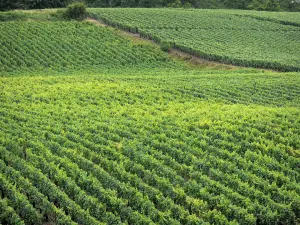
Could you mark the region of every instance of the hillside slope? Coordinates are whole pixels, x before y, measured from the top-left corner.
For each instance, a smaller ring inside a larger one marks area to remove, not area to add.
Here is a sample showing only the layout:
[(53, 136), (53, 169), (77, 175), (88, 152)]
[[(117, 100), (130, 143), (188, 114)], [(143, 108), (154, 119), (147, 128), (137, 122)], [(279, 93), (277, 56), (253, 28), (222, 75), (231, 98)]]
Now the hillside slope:
[(21, 22), (10, 21), (0, 23), (0, 38), (1, 42), (0, 55), (0, 72), (5, 72), (41, 70), (46, 70), (63, 71), (93, 69), (97, 70), (105, 68), (120, 67), (143, 67), (147, 68), (160, 67), (172, 67), (172, 63), (169, 59), (167, 54), (150, 46), (135, 44), (126, 39), (119, 36), (113, 30), (108, 28), (95, 26), (89, 23), (69, 22), (60, 21), (56, 22), (25, 21)]
[(113, 26), (140, 33), (142, 36), (150, 38), (159, 42), (169, 43), (176, 48), (192, 54), (198, 55), (207, 59), (232, 64), (246, 66), (267, 68), (285, 71), (300, 71), (300, 28), (299, 23), (294, 22), (300, 19), (300, 13), (283, 13), (277, 15), (273, 13), (263, 12), (255, 12), (232, 10), (205, 10), (161, 9), (90, 9), (91, 15)]
[[(158, 47), (142, 41), (131, 41), (114, 29), (96, 26), (87, 22), (38, 21), (38, 16), (33, 20), (1, 22), (0, 69), (0, 224), (19, 225), (74, 225), (78, 224), (87, 225), (151, 225), (248, 224), (252, 225), (279, 224), (297, 225), (300, 221), (300, 72), (281, 73), (262, 70), (239, 68), (222, 70), (187, 65), (172, 59)], [(35, 18), (33, 10), (29, 18)]]
[(64, 75), (31, 77), (27, 76), (0, 78), (0, 188), (2, 197), (20, 218), (28, 224), (33, 220), (35, 224), (54, 220), (58, 224), (69, 224), (73, 221), (80, 224), (99, 224), (103, 222), (109, 224), (200, 224), (204, 223), (235, 224), (273, 224), (277, 222), (293, 224), (299, 219), (300, 203), (299, 113), (299, 74), (208, 74), (195, 71), (165, 71), (161, 68), (159, 72), (121, 72), (90, 75), (86, 73), (69, 76)]

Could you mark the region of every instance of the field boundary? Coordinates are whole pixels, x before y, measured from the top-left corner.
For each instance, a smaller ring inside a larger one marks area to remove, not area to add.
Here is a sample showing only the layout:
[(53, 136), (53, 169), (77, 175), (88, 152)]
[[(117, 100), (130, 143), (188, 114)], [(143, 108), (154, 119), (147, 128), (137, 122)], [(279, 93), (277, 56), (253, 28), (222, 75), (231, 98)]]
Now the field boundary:
[(281, 20), (273, 18), (262, 17), (255, 15), (248, 15), (244, 14), (246, 15), (240, 14), (233, 14), (240, 17), (246, 17), (254, 19), (261, 21), (266, 21), (279, 24), (284, 25), (298, 27), (300, 27), (300, 23), (293, 22)]
[[(247, 68), (246, 67), (230, 64), (225, 64), (220, 62), (209, 60), (193, 54), (186, 52), (174, 47), (171, 47), (168, 52), (169, 56), (174, 59), (177, 60), (184, 62), (187, 66), (199, 68), (210, 68), (215, 69), (234, 70), (243, 68)], [(135, 43), (140, 44), (149, 44), (155, 47), (161, 48), (158, 42), (152, 39), (145, 37), (144, 37), (139, 33), (138, 32), (134, 33), (124, 29), (120, 29), (119, 27), (115, 27), (111, 25), (106, 23), (102, 20), (91, 17), (89, 17), (85, 20), (98, 26), (105, 27), (113, 28), (118, 30), (118, 34), (123, 37), (129, 39)], [(260, 68), (256, 68), (254, 69), (258, 69)]]
[(295, 72), (300, 71), (300, 67), (298, 66), (285, 65), (279, 62), (266, 61), (260, 60), (247, 60), (235, 58), (233, 59), (229, 57), (216, 54), (210, 53), (205, 52), (198, 49), (193, 49), (189, 47), (174, 43), (166, 43), (158, 38), (159, 37), (152, 36), (146, 32), (140, 32), (139, 28), (128, 25), (124, 25), (117, 22), (111, 22), (109, 19), (101, 17), (97, 17), (97, 15), (93, 15), (91, 12), (90, 17), (95, 20), (99, 21), (107, 26), (113, 27), (133, 34), (138, 35), (142, 38), (146, 39), (151, 40), (159, 44), (170, 44), (171, 48), (183, 52), (181, 53), (186, 53), (193, 57), (198, 57), (196, 58), (204, 59), (210, 62), (215, 62), (224, 65), (228, 65), (237, 67), (250, 68), (262, 69), (280, 72)]

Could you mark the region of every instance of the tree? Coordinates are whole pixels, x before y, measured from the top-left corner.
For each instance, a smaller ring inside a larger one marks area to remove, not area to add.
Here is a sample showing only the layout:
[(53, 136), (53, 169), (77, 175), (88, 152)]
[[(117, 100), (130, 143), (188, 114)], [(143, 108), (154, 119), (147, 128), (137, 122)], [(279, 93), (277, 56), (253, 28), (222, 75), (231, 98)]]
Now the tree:
[(280, 9), (281, 9), (278, 1), (276, 0), (267, 0), (265, 8), (265, 10), (270, 11), (280, 11)]
[(300, 11), (300, 0), (291, 0), (293, 1), (289, 1), (289, 3), (287, 9), (290, 11)]
[(79, 20), (83, 20), (87, 15), (86, 5), (85, 4), (81, 2), (76, 2), (78, 3), (75, 3), (68, 5), (66, 12), (66, 14), (65, 12), (67, 18)]
[(227, 8), (245, 9), (247, 9), (248, 5), (250, 4), (251, 0), (225, 0), (224, 2), (224, 6)]
[(35, 0), (30, 2), (31, 1), (21, 0), (0, 0), (0, 9), (1, 11), (15, 9), (27, 9), (31, 7), (33, 4), (34, 6), (36, 2)]
[(216, 0), (195, 0), (194, 7), (197, 8), (217, 8), (218, 4)]
[(0, 0), (0, 9), (1, 11), (15, 9), (28, 9), (47, 8), (51, 8), (64, 7), (68, 4), (70, 0)]
[(32, 8), (36, 8), (34, 9), (45, 8), (59, 8), (64, 7), (70, 3), (70, 0), (38, 0), (34, 1), (37, 2), (32, 6), (29, 7)]
[(174, 2), (169, 4), (168, 6), (174, 8), (178, 8), (182, 7), (182, 4), (180, 0), (175, 0)]
[(136, 7), (138, 4), (138, 0), (121, 0), (121, 7)]
[(163, 3), (162, 5), (163, 1), (161, 0), (140, 0), (138, 6), (141, 7), (149, 8), (152, 7), (162, 7)]
[(263, 1), (264, 0), (252, 0), (252, 1), (248, 6), (249, 9), (263, 11), (261, 10), (265, 10), (265, 5)]

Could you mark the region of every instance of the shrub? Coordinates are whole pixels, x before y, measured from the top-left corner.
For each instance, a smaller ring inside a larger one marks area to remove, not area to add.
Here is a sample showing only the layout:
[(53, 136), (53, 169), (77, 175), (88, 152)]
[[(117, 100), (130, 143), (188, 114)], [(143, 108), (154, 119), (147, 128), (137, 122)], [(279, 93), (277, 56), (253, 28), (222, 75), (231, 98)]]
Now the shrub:
[(168, 7), (175, 8), (181, 8), (182, 6), (182, 4), (180, 0), (175, 0), (175, 2), (171, 3), (168, 4)]
[(65, 14), (66, 18), (78, 20), (82, 20), (87, 16), (86, 5), (84, 3), (80, 2), (76, 2), (69, 5), (68, 6)]
[(168, 42), (161, 42), (160, 45), (162, 51), (169, 52), (171, 49), (171, 44)]

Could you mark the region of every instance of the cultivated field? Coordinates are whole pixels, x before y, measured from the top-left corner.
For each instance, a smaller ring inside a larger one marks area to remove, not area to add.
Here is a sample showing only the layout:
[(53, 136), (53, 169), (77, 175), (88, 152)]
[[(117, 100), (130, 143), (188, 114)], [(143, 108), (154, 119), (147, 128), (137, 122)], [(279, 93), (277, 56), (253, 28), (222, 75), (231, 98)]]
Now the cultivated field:
[[(82, 224), (86, 225), (105, 224), (152, 224), (189, 225), (212, 224), (300, 224), (300, 72), (280, 72), (231, 66), (227, 68), (219, 64), (206, 66), (193, 65), (185, 59), (173, 58), (150, 41), (137, 40), (113, 28), (100, 26), (87, 22), (65, 21), (56, 17), (51, 10), (26, 13), (22, 12), (0, 13), (0, 66), (0, 224)], [(178, 43), (194, 43), (197, 49), (209, 49), (211, 55), (216, 55), (243, 62), (255, 62), (257, 56), (266, 65), (281, 65), (280, 69), (298, 69), (299, 63), (299, 27), (272, 22), (276, 19), (293, 21), (294, 15), (282, 13), (280, 18), (264, 12), (254, 15), (272, 20), (260, 21), (247, 16), (241, 16), (241, 11), (225, 10), (208, 11), (196, 10), (164, 10), (171, 13), (170, 18), (160, 19), (162, 10), (144, 10), (144, 29), (137, 22), (141, 12), (137, 9), (92, 9), (93, 15), (97, 15), (108, 22), (115, 18), (125, 26), (129, 17), (139, 32), (158, 32), (156, 37), (168, 37), (173, 34), (183, 34), (190, 29), (190, 36), (178, 36)], [(251, 27), (253, 35), (245, 36), (253, 48), (253, 53), (245, 54), (246, 39), (233, 46), (232, 51), (241, 52), (236, 58), (230, 50), (222, 51), (210, 38), (202, 45), (194, 41), (193, 25), (198, 17), (204, 35), (217, 34), (225, 39), (231, 36), (237, 37), (241, 27), (235, 18), (243, 20), (244, 26)], [(255, 29), (261, 29), (265, 26), (278, 36), (270, 36), (269, 41), (279, 38), (276, 48), (259, 50), (260, 46), (269, 44)], [(146, 17), (153, 12), (156, 16), (156, 25), (163, 27), (166, 23), (174, 24), (174, 28), (150, 28), (151, 17)], [(180, 18), (189, 18), (190, 13), (197, 14), (196, 18), (187, 20), (184, 27)], [(173, 13), (183, 15), (171, 23)], [(221, 15), (229, 20), (220, 24)], [(291, 38), (283, 42), (283, 37)]]
[(165, 67), (172, 66), (168, 59), (167, 54), (150, 46), (134, 44), (130, 41), (117, 35), (116, 32), (111, 29), (96, 26), (90, 23), (68, 22), (63, 21), (55, 22), (26, 21), (22, 22), (11, 21), (0, 23), (1, 40), (2, 44), (0, 50), (0, 71), (4, 73), (11, 72), (20, 72), (37, 70), (72, 71), (91, 69), (100, 69), (118, 67), (116, 68), (125, 67), (126, 68), (134, 66), (143, 67)]
[(300, 13), (283, 13), (276, 16), (272, 13), (259, 13), (255, 12), (231, 10), (226, 11), (222, 10), (191, 10), (157, 9), (92, 9), (91, 12), (93, 17), (100, 19), (113, 26), (139, 33), (144, 37), (147, 37), (159, 42), (168, 43), (176, 48), (195, 55), (198, 55), (207, 59), (231, 64), (256, 67), (261, 67), (286, 71), (299, 71), (300, 67), (300, 59), (299, 55), (300, 49)]

